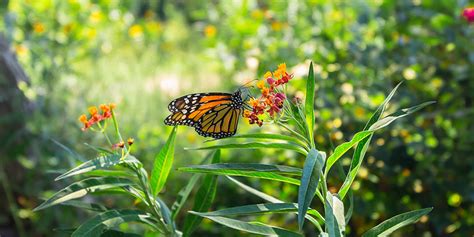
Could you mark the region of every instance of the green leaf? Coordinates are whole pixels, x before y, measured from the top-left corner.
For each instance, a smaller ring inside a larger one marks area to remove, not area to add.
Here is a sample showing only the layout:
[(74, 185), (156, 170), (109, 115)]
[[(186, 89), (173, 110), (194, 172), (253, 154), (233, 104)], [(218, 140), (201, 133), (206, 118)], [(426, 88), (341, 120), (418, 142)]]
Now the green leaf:
[[(372, 134), (362, 140), (358, 143), (354, 152), (353, 157), (351, 161), (351, 165), (347, 176), (346, 176), (345, 180), (338, 193), (339, 197), (343, 200), (356, 176), (361, 165), (369, 144), (372, 138)], [(401, 81), (389, 94), (382, 104), (380, 105), (364, 127), (364, 131), (366, 131), (375, 123), (379, 120), (383, 113), (385, 109), (387, 104), (391, 99), (400, 85), (401, 85)]]
[(286, 175), (301, 176), (302, 171), (300, 168), (288, 166), (278, 165), (267, 164), (255, 163), (217, 163), (219, 164), (200, 165), (190, 166), (182, 168), (179, 168), (179, 170), (200, 169), (219, 171), (223, 170), (246, 171), (252, 171), (271, 172)]
[(74, 237), (81, 237), (98, 236), (95, 234), (103, 232), (103, 231), (119, 225), (119, 224), (129, 222), (138, 222), (143, 223), (155, 229), (156, 229), (155, 224), (157, 220), (153, 218), (150, 214), (140, 210), (109, 210), (111, 211), (104, 212), (88, 220), (79, 226), (74, 232), (71, 236)]
[[(233, 178), (227, 176), (225, 177), (229, 179), (243, 189), (269, 202), (274, 203), (284, 203), (284, 201), (278, 199), (262, 192), (251, 187), (238, 181)], [(308, 213), (305, 217), (310, 221), (322, 232), (321, 225), (320, 227), (320, 222), (324, 224), (324, 219), (318, 211), (312, 209), (308, 209)], [(309, 214), (310, 214), (314, 216), (319, 220), (317, 220), (308, 215)], [(294, 212), (297, 213), (297, 206), (295, 206), (295, 208)]]
[(301, 230), (303, 226), (304, 222), (304, 218), (306, 214), (310, 204), (316, 192), (322, 170), (325, 160), (325, 154), (316, 150), (317, 149), (312, 148), (309, 153), (305, 161), (303, 169), (303, 173), (301, 179), (301, 184), (298, 191), (298, 221), (299, 229)]
[(234, 229), (256, 234), (265, 235), (269, 235), (286, 236), (290, 237), (297, 236), (303, 236), (300, 234), (295, 232), (280, 228), (262, 224), (257, 224), (249, 223), (238, 220), (217, 216), (209, 216), (201, 215), (201, 213), (193, 212), (189, 212), (192, 214), (199, 215), (206, 218), (218, 223)]
[(345, 225), (344, 208), (342, 201), (338, 197), (333, 195), (328, 191), (326, 195), (325, 208), (324, 206), (325, 212), (325, 221), (326, 219), (325, 225), (326, 231), (330, 237), (335, 237), (344, 236)]
[(140, 237), (142, 236), (134, 233), (127, 233), (115, 230), (108, 230), (106, 231), (99, 236), (102, 237)]
[(289, 183), (299, 185), (299, 180), (281, 175), (278, 173), (285, 174), (290, 173), (296, 175), (298, 169), (293, 167), (272, 165), (256, 164), (237, 164), (219, 163), (221, 164), (204, 165), (192, 166), (179, 168), (178, 170), (188, 172), (201, 173), (205, 173), (219, 175), (239, 176), (256, 178), (265, 179)]
[(307, 82), (306, 87), (305, 111), (306, 122), (308, 127), (308, 136), (311, 140), (312, 147), (314, 147), (314, 140), (313, 135), (315, 119), (314, 114), (314, 109), (315, 87), (315, 81), (314, 74), (313, 63), (311, 62), (308, 74)]
[[(202, 175), (203, 174), (196, 173), (198, 174), (193, 174), (191, 178), (189, 180), (186, 186), (181, 189), (178, 193), (178, 195), (176, 199), (171, 208), (172, 215), (172, 219), (174, 220), (184, 204), (188, 198), (192, 190), (199, 179)], [(207, 163), (213, 154), (214, 153), (210, 153), (201, 163), (201, 165)]]
[(34, 209), (33, 211), (37, 211), (48, 207), (62, 203), (69, 200), (80, 198), (90, 193), (102, 190), (131, 185), (134, 183), (131, 180), (122, 178), (106, 177), (100, 177), (98, 178), (90, 178), (80, 181), (74, 183), (61, 190), (56, 193), (50, 198)]
[(395, 216), (381, 223), (363, 234), (364, 237), (386, 236), (392, 233), (392, 232), (405, 226), (416, 222), (424, 215), (428, 214), (434, 208), (430, 207), (431, 208), (426, 208), (408, 212), (403, 213)]
[(161, 191), (165, 184), (173, 163), (174, 155), (174, 148), (176, 135), (177, 127), (175, 126), (170, 134), (166, 143), (161, 149), (157, 155), (154, 162), (153, 169), (151, 173), (150, 182), (152, 193), (155, 196)]
[[(198, 212), (202, 212), (207, 211), (210, 207), (214, 199), (216, 193), (217, 185), (217, 176), (209, 174), (204, 177), (203, 183), (197, 192), (192, 210)], [(190, 236), (192, 232), (196, 229), (201, 222), (202, 221), (202, 217), (194, 215), (187, 215), (185, 219), (183, 230), (183, 236)], [(216, 150), (211, 163), (216, 163), (220, 161), (220, 150)]]
[(370, 130), (372, 131), (377, 130), (389, 125), (390, 124), (397, 119), (404, 117), (413, 113), (425, 107), (434, 103), (436, 102), (434, 101), (430, 101), (408, 108), (402, 109), (399, 111), (395, 113), (385, 117), (376, 122), (370, 126)]
[[(281, 213), (294, 212), (296, 213), (298, 209), (298, 205), (295, 203), (264, 203), (262, 204), (254, 204), (235, 207), (223, 209), (211, 212), (200, 213), (201, 216), (226, 216), (247, 215), (263, 214), (272, 213)], [(319, 219), (324, 220), (324, 218), (315, 210), (311, 209), (308, 213), (314, 215)]]
[(233, 182), (246, 191), (255, 195), (269, 202), (274, 203), (284, 203), (284, 202), (274, 197), (260, 191), (241, 182), (229, 176), (225, 176), (225, 177)]
[(298, 145), (293, 143), (273, 143), (253, 142), (249, 142), (247, 143), (232, 143), (215, 145), (203, 147), (195, 148), (187, 148), (185, 149), (196, 150), (204, 150), (225, 149), (250, 149), (267, 148), (278, 149), (291, 150), (301, 153), (299, 154), (307, 155), (307, 151), (305, 149)]
[(121, 163), (121, 155), (115, 154), (108, 154), (110, 155), (101, 156), (91, 160), (85, 162), (78, 166), (55, 178), (55, 181), (76, 175), (86, 173), (94, 170), (101, 169), (105, 169), (116, 165)]
[(295, 137), (286, 135), (278, 134), (259, 133), (255, 133), (253, 134), (242, 134), (236, 135), (222, 139), (223, 140), (239, 139), (244, 138), (264, 139), (275, 140), (279, 140), (296, 143), (304, 148), (306, 147), (306, 144), (299, 139)]
[(76, 207), (81, 209), (88, 210), (92, 211), (99, 212), (107, 211), (109, 209), (99, 204), (93, 203), (88, 203), (75, 200), (68, 200), (70, 201), (62, 202), (61, 205)]
[(326, 177), (328, 173), (331, 168), (337, 161), (343, 155), (351, 148), (356, 144), (373, 133), (373, 131), (363, 131), (356, 133), (352, 139), (348, 142), (346, 142), (336, 147), (333, 154), (331, 154), (327, 160), (327, 161), (324, 173)]

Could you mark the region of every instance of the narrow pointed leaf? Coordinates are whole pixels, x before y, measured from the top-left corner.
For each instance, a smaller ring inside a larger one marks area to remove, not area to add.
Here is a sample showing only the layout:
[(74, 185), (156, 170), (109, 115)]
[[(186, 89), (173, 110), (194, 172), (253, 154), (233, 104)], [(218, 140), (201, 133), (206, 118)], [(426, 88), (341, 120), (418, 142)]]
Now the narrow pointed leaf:
[(266, 201), (273, 203), (284, 203), (284, 202), (274, 197), (260, 191), (241, 182), (229, 176), (224, 176), (236, 184), (241, 188), (248, 192), (253, 194), (261, 198)]
[(56, 193), (50, 198), (34, 209), (34, 212), (51, 206), (56, 205), (69, 200), (80, 198), (90, 193), (103, 190), (131, 185), (134, 183), (131, 180), (122, 178), (106, 177), (102, 177), (98, 178), (90, 178), (80, 181), (74, 183), (61, 190)]
[(121, 163), (121, 155), (115, 154), (109, 154), (107, 155), (98, 157), (94, 159), (87, 161), (76, 167), (70, 170), (59, 176), (55, 179), (55, 181), (76, 175), (81, 174), (95, 170), (100, 169), (105, 169), (116, 165)]
[(304, 218), (306, 214), (310, 204), (316, 192), (320, 177), (324, 164), (325, 160), (324, 153), (319, 152), (314, 148), (310, 150), (305, 162), (303, 169), (303, 173), (301, 179), (301, 184), (298, 191), (298, 221), (299, 229), (301, 230), (303, 226), (304, 222)]
[(256, 134), (242, 134), (236, 135), (229, 137), (223, 139), (228, 140), (246, 138), (263, 139), (274, 140), (278, 140), (296, 143), (305, 148), (306, 144), (299, 139), (295, 137), (286, 135), (278, 134), (258, 133), (254, 133)]
[(219, 175), (238, 176), (249, 177), (272, 180), (277, 181), (289, 183), (299, 185), (299, 180), (281, 175), (281, 174), (285, 173), (298, 174), (298, 169), (293, 167), (283, 166), (270, 165), (256, 164), (231, 164), (221, 163), (219, 164), (205, 165), (193, 166), (180, 168), (177, 170), (188, 172), (201, 173), (205, 173)]
[[(201, 216), (211, 220), (218, 223), (234, 229), (250, 233), (265, 235), (287, 236), (288, 237), (298, 236), (298, 237), (302, 236), (301, 234), (288, 230), (280, 228), (262, 224), (255, 224), (229, 218), (217, 216)], [(200, 213), (194, 212), (190, 212), (191, 214), (200, 215)]]
[(370, 130), (373, 131), (384, 127), (387, 126), (397, 119), (404, 117), (413, 113), (425, 107), (434, 103), (436, 102), (434, 101), (430, 101), (408, 108), (402, 109), (399, 111), (395, 113), (385, 117), (384, 118), (379, 120), (372, 125), (370, 126)]
[(99, 212), (107, 211), (108, 209), (106, 207), (96, 203), (88, 203), (75, 200), (68, 200), (70, 201), (62, 202), (61, 205), (76, 207), (84, 210), (88, 210), (92, 211)]
[(117, 226), (122, 223), (131, 222), (139, 222), (147, 225), (155, 229), (156, 229), (155, 225), (156, 221), (150, 214), (143, 211), (137, 210), (112, 210), (100, 214), (88, 220), (79, 226), (74, 232), (71, 236), (74, 237), (83, 237), (94, 236), (93, 233), (99, 233), (103, 231)]
[(249, 142), (245, 143), (232, 143), (215, 145), (203, 147), (195, 148), (188, 148), (186, 149), (197, 150), (204, 150), (225, 149), (249, 149), (268, 148), (277, 149), (292, 150), (304, 155), (306, 155), (307, 151), (302, 147), (296, 144), (292, 143), (274, 143), (254, 142)]
[(346, 142), (336, 147), (333, 154), (331, 154), (327, 160), (326, 166), (325, 169), (325, 175), (327, 175), (332, 166), (336, 163), (339, 158), (343, 156), (346, 152), (356, 144), (373, 133), (373, 131), (362, 131), (357, 133), (356, 133), (352, 139), (348, 142)]
[[(264, 193), (249, 186), (238, 181), (233, 178), (227, 176), (225, 177), (229, 179), (243, 189), (269, 202), (277, 204), (280, 203), (285, 203), (285, 202), (269, 195)], [(321, 214), (317, 211), (313, 209), (308, 209), (308, 213), (305, 217), (315, 225), (322, 232), (321, 228), (320, 223), (324, 223), (324, 219)], [(295, 207), (294, 213), (295, 211), (296, 215), (298, 211), (297, 208), (297, 203)], [(317, 220), (313, 218), (309, 215), (308, 214), (315, 216), (318, 220)]]
[[(315, 79), (314, 74), (313, 63), (311, 62), (308, 74), (307, 82), (306, 87), (305, 111), (306, 122), (308, 127), (309, 138), (313, 140), (313, 135), (315, 119), (314, 114), (314, 109), (315, 87)], [(315, 142), (311, 142), (312, 144)]]
[(165, 144), (161, 149), (155, 158), (153, 169), (151, 173), (150, 182), (152, 193), (155, 196), (161, 191), (165, 184), (168, 176), (171, 169), (174, 157), (174, 148), (176, 135), (177, 127), (175, 126), (172, 131), (168, 138), (167, 142)]
[[(197, 192), (192, 210), (196, 212), (203, 212), (207, 211), (210, 207), (215, 197), (217, 186), (217, 175), (207, 174), (204, 178), (203, 183)], [(202, 217), (194, 215), (187, 215), (185, 219), (183, 230), (183, 236), (190, 236), (192, 232), (196, 229), (201, 222), (202, 221)], [(220, 150), (216, 150), (211, 163), (217, 163), (220, 159)]]
[[(188, 198), (191, 192), (199, 179), (202, 175), (202, 174), (197, 173), (192, 175), (192, 176), (189, 180), (186, 186), (181, 189), (178, 193), (178, 195), (176, 199), (171, 208), (172, 215), (172, 219), (174, 220), (184, 204)], [(201, 165), (207, 163), (208, 161), (211, 157), (211, 155), (208, 155), (201, 163)], [(214, 153), (209, 153), (212, 154)]]
[(424, 215), (428, 214), (434, 208), (426, 208), (408, 212), (397, 215), (381, 223), (370, 230), (363, 234), (363, 237), (389, 236), (392, 232), (405, 226), (416, 222)]
[(227, 170), (240, 171), (247, 171), (252, 172), (250, 171), (270, 172), (285, 175), (297, 176), (301, 176), (302, 171), (300, 168), (288, 166), (256, 163), (217, 163), (219, 164), (200, 165), (190, 166), (182, 168), (179, 168), (179, 170), (191, 172), (190, 171), (194, 170), (204, 170), (223, 171)]
[(342, 201), (338, 197), (334, 196), (328, 191), (326, 195), (325, 205), (324, 210), (325, 208), (325, 227), (326, 231), (330, 237), (337, 237), (344, 236), (343, 232), (345, 227), (344, 210)]
[[(363, 160), (369, 144), (373, 135), (372, 134), (360, 141), (357, 145), (352, 158), (351, 163), (348, 174), (345, 179), (345, 180), (338, 193), (339, 197), (343, 200), (356, 176), (357, 173)], [(388, 103), (391, 99), (400, 85), (402, 84), (400, 82), (389, 94), (382, 104), (378, 107), (365, 126), (363, 131), (368, 131), (372, 125), (378, 121), (382, 115)]]

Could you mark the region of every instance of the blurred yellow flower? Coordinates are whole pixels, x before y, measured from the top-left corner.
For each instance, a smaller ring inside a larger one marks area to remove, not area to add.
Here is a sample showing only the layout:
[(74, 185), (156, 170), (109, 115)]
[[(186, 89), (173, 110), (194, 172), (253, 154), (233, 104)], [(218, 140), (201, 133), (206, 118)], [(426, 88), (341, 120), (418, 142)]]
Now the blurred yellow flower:
[(33, 24), (33, 29), (35, 33), (43, 33), (45, 31), (45, 27), (42, 23), (38, 22), (37, 22)]
[(281, 22), (275, 21), (271, 23), (271, 26), (272, 30), (277, 31), (281, 31), (283, 27), (283, 24)]
[(363, 118), (365, 113), (365, 110), (361, 107), (356, 107), (354, 113), (355, 111), (355, 116), (360, 119), (361, 118)]
[(96, 29), (92, 28), (86, 28), (83, 33), (86, 38), (90, 39), (94, 39), (96, 37), (97, 33)]
[(264, 14), (261, 10), (257, 9), (255, 11), (254, 9), (251, 13), (251, 17), (255, 19), (262, 19), (264, 15)]
[(16, 54), (20, 57), (22, 57), (26, 55), (28, 51), (28, 48), (22, 44), (17, 45), (15, 46), (15, 50)]
[(63, 31), (65, 35), (66, 33), (66, 35), (70, 33), (72, 31), (73, 27), (73, 23), (69, 23), (63, 26)]
[(216, 27), (212, 25), (209, 25), (205, 27), (204, 32), (204, 33), (207, 38), (211, 38), (215, 36), (217, 32), (217, 28)]
[(131, 26), (128, 31), (129, 36), (136, 39), (139, 38), (143, 37), (143, 29), (141, 25), (140, 25), (134, 24), (136, 25)]
[(101, 21), (103, 17), (103, 15), (101, 11), (100, 10), (96, 10), (92, 12), (89, 17), (89, 21), (93, 23), (97, 23)]

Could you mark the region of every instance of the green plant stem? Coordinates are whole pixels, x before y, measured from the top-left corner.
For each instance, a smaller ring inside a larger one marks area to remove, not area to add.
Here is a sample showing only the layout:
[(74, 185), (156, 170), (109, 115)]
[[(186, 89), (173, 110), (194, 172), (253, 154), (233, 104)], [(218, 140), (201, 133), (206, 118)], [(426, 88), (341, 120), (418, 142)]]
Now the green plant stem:
[[(111, 110), (112, 118), (116, 134), (120, 141), (123, 141), (123, 139), (120, 133), (118, 125), (115, 114), (114, 110)], [(127, 149), (126, 146), (124, 147), (125, 151)]]
[(7, 198), (8, 205), (12, 216), (15, 223), (16, 228), (20, 237), (26, 237), (26, 235), (23, 224), (17, 215), (18, 211), (17, 206), (14, 200), (11, 188), (7, 179), (7, 175), (5, 173), (3, 168), (3, 164), (1, 164), (0, 167), (0, 179), (5, 192), (4, 192)]
[(107, 128), (106, 123), (103, 128), (100, 124), (100, 123), (101, 122), (97, 123), (99, 127), (102, 134), (104, 135), (110, 146), (113, 146), (113, 144), (108, 136), (106, 132), (106, 126)]
[[(157, 218), (159, 220), (164, 219), (161, 215), (154, 199), (152, 200), (149, 187), (145, 181), (143, 180), (147, 178), (148, 177), (143, 177), (142, 171), (141, 173), (139, 169), (132, 168), (133, 171), (137, 174), (140, 184), (141, 187), (149, 206), (151, 210)], [(162, 223), (160, 223), (160, 228), (166, 232), (166, 233), (170, 233), (167, 227)]]
[(293, 130), (284, 124), (280, 122), (277, 122), (277, 124), (281, 126), (287, 130), (294, 135), (301, 139), (308, 144), (309, 144), (309, 141), (303, 136), (297, 132)]

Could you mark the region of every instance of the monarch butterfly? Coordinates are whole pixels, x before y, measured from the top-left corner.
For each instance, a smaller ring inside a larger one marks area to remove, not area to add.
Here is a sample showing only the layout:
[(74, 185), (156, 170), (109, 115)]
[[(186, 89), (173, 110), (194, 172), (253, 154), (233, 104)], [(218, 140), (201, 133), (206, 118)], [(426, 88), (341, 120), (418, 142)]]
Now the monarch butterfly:
[(182, 125), (194, 127), (198, 134), (205, 137), (222, 138), (232, 136), (236, 133), (238, 122), (243, 109), (242, 108), (244, 103), (241, 95), (241, 91), (238, 90), (234, 93), (221, 93), (217, 92), (207, 93), (198, 93), (186, 95), (178, 98), (170, 102), (168, 106), (169, 111), (173, 113), (164, 120), (164, 124), (172, 126)]

